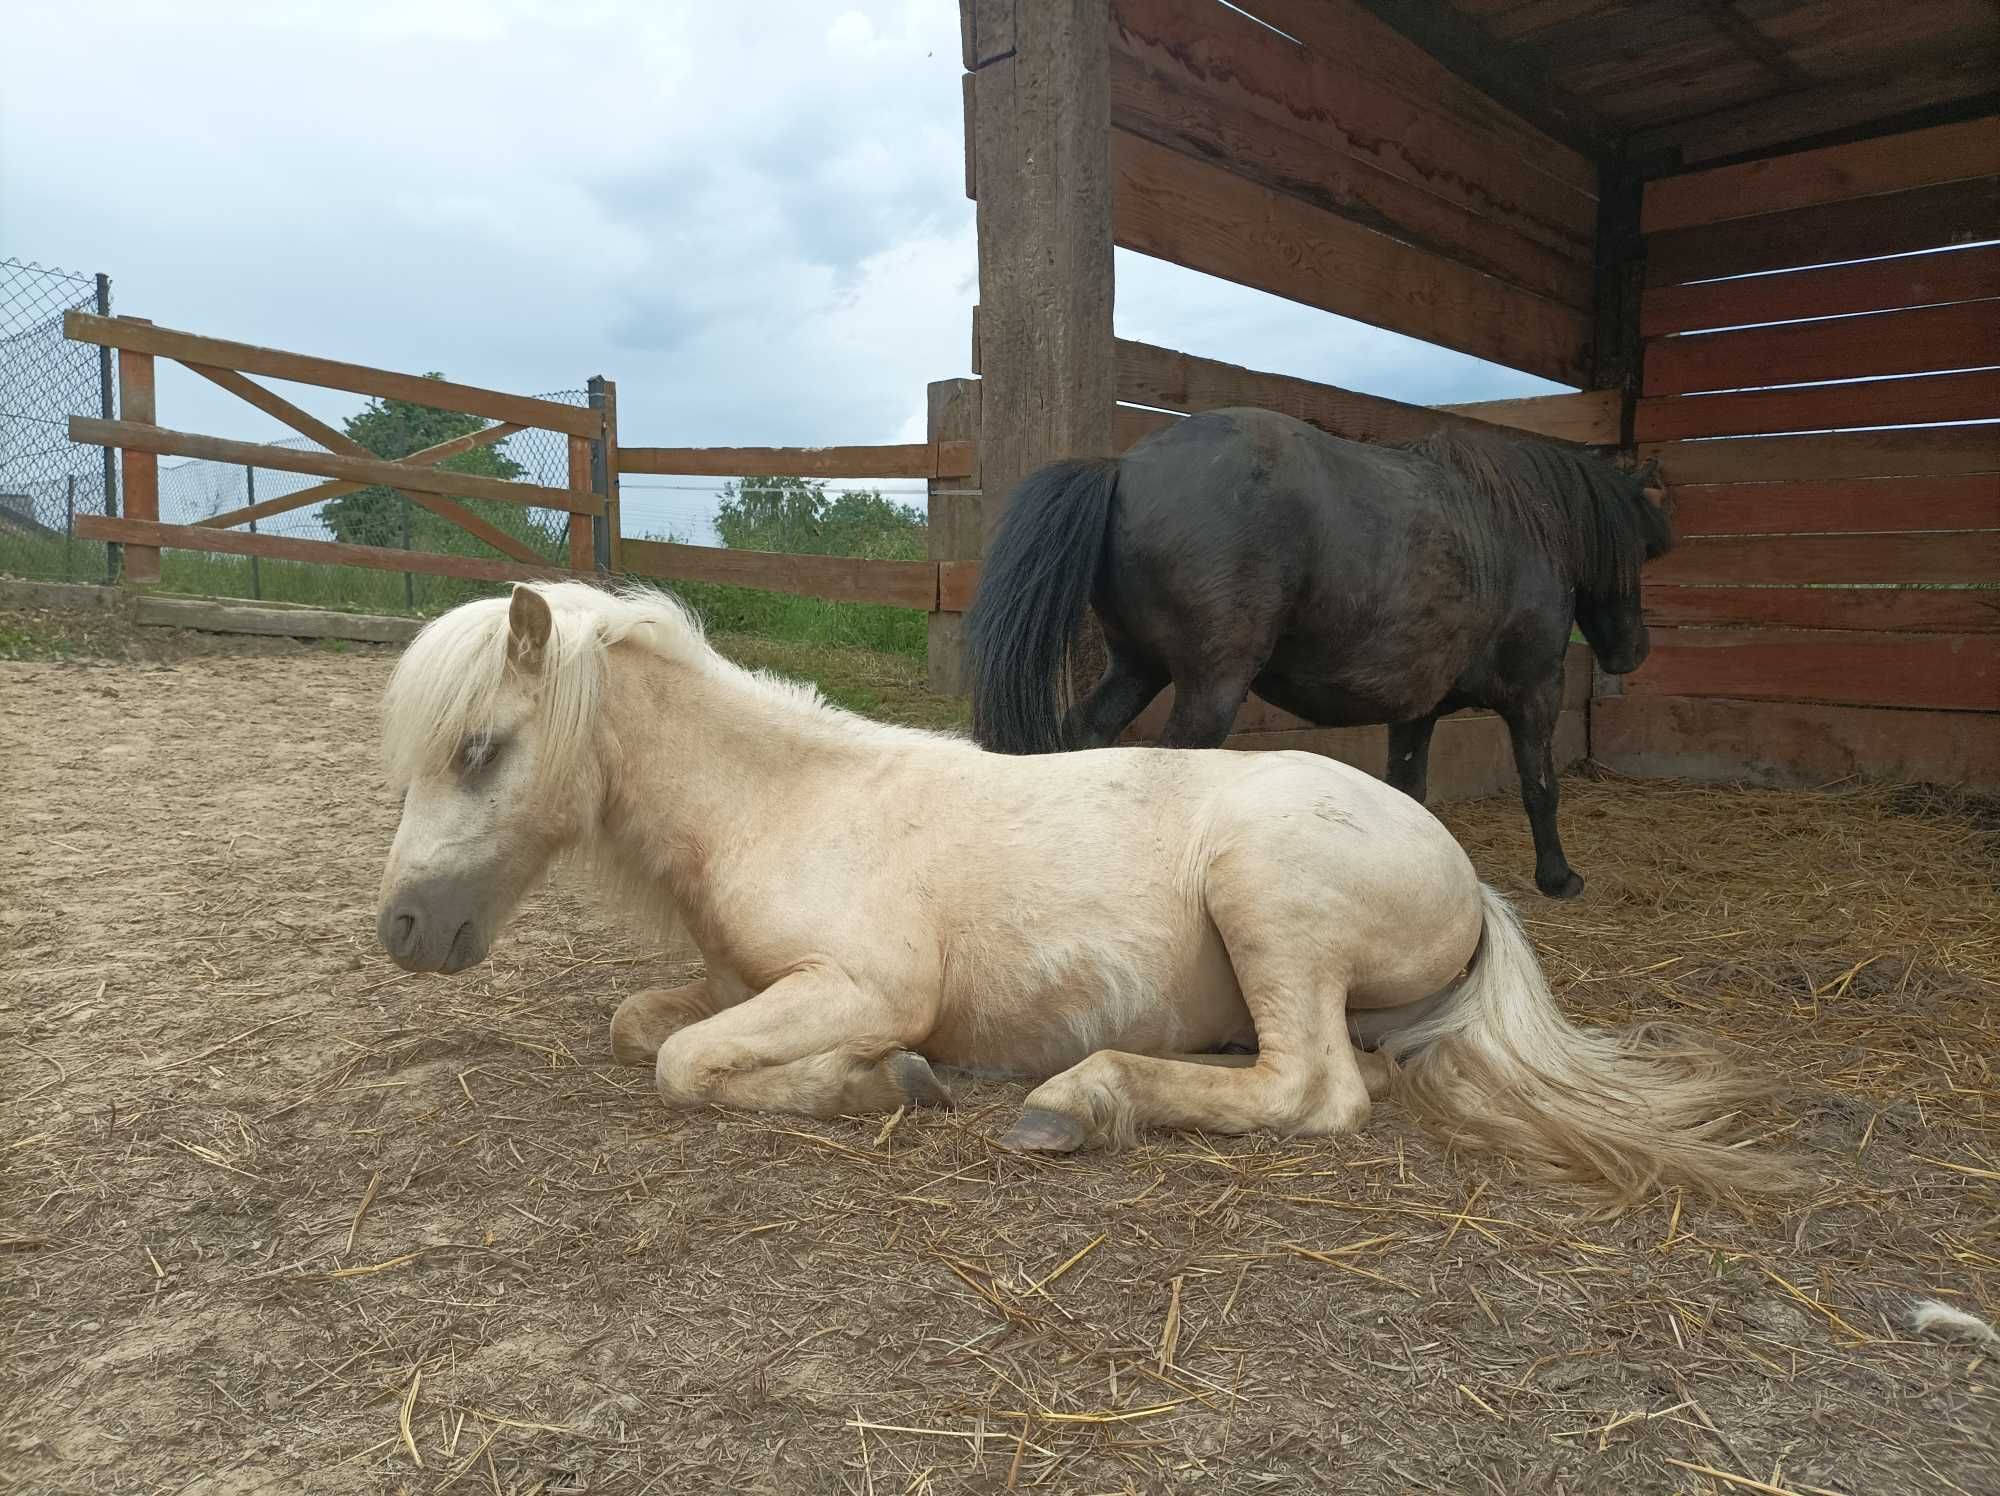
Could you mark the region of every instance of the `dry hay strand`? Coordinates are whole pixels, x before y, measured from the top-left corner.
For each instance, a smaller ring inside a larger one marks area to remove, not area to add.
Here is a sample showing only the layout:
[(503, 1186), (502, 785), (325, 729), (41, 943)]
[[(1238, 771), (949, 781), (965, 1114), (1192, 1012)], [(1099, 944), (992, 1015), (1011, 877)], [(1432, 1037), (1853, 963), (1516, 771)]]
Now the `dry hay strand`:
[[(395, 814), (371, 761), (378, 660), (204, 660), (198, 674), (115, 665), (90, 672), (118, 695), (76, 694), (64, 669), (0, 666), (0, 758), (36, 787), (21, 822), (1, 822), (0, 1109), (0, 1488), (783, 1492), (1066, 1491), (1991, 1491), (2000, 1488), (1994, 1361), (1982, 1345), (1909, 1328), (1917, 1299), (2000, 1320), (1994, 1193), (1995, 853), (1986, 809), (1905, 792), (1737, 793), (1570, 778), (1564, 832), (1591, 889), (1571, 905), (1526, 892), (1527, 831), (1512, 799), (1443, 810), (1484, 874), (1515, 893), (1562, 1004), (1583, 1022), (1673, 1020), (1720, 1033), (1771, 1086), (1761, 1131), (1812, 1160), (1822, 1182), (1808, 1197), (1744, 1217), (1676, 1194), (1614, 1220), (1580, 1220), (1574, 1197), (1440, 1147), (1391, 1105), (1354, 1138), (1150, 1136), (1132, 1153), (1029, 1161), (996, 1149), (1025, 1088), (949, 1076), (960, 1110), (825, 1121), (660, 1109), (645, 1073), (609, 1066), (604, 1025), (625, 994), (685, 979), (690, 968), (562, 892), (534, 898), (486, 967), (449, 980), (402, 978), (373, 950), (371, 900)], [(205, 748), (230, 734), (228, 774)]]

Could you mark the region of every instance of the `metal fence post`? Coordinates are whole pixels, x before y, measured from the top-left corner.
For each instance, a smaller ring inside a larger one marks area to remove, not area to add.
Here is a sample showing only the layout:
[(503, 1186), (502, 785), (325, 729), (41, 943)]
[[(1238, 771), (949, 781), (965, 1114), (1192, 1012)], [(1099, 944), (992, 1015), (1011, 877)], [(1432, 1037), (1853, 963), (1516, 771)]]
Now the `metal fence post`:
[[(253, 552), (249, 557), (253, 599), (261, 600), (261, 584), (260, 565), (258, 556)], [(246, 489), (245, 502), (247, 506), (256, 504), (255, 479), (255, 466), (246, 465)], [(258, 532), (254, 515), (248, 520), (248, 532), (253, 535)]]
[(66, 495), (64, 532), (65, 540), (65, 581), (73, 577), (73, 551), (76, 475), (73, 473), (66, 475)]
[[(407, 494), (399, 494), (401, 505), (402, 529), (402, 547), (407, 553), (413, 549), (412, 538), (412, 506)], [(412, 572), (405, 571), (403, 577), (406, 611), (414, 612), (414, 577)]]
[[(108, 519), (118, 516), (118, 468), (114, 450), (108, 446), (101, 448), (103, 479), (103, 513)], [(113, 390), (113, 352), (107, 345), (98, 349), (100, 393), (100, 416), (107, 420), (116, 419)], [(100, 272), (95, 276), (96, 310), (98, 315), (108, 318), (111, 314), (111, 284), (109, 276)], [(107, 579), (115, 582), (120, 572), (120, 546), (115, 542), (107, 542), (106, 547)]]

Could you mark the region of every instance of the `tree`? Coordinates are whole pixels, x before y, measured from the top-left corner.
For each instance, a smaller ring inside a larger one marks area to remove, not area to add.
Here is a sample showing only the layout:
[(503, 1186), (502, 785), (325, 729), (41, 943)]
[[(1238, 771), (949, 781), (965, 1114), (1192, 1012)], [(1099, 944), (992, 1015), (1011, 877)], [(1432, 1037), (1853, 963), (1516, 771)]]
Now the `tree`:
[[(484, 419), (397, 399), (371, 399), (361, 412), (344, 423), (345, 434), (377, 457), (394, 460), (485, 427)], [(397, 548), (402, 547), (405, 498), (386, 487), (369, 487), (328, 502), (321, 511), (323, 521), (340, 542)], [(504, 531), (552, 556), (560, 549), (556, 536), (529, 507), (496, 500), (462, 499), (458, 502)], [(484, 554), (490, 549), (450, 522), (414, 506), (409, 516), (412, 549)], [(435, 465), (441, 470), (498, 479), (515, 479), (526, 470), (505, 454), (503, 441), (457, 454)], [(443, 379), (434, 371), (425, 378)]]
[(714, 525), (724, 545), (733, 549), (910, 560), (923, 559), (926, 550), (925, 517), (917, 508), (894, 501), (875, 490), (848, 490), (830, 494), (823, 481), (790, 477), (750, 477), (724, 485)]

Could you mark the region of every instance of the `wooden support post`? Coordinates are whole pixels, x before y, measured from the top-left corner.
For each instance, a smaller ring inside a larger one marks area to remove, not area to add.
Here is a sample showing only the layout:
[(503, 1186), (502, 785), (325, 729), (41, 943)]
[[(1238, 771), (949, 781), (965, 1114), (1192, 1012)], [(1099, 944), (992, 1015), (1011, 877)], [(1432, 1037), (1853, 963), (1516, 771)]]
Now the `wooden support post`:
[[(1625, 451), (1633, 447), (1637, 404), (1643, 376), (1643, 348), (1639, 333), (1641, 302), (1645, 278), (1645, 240), (1640, 228), (1644, 176), (1638, 166), (1622, 154), (1601, 164), (1599, 207), (1594, 260), (1593, 333), (1586, 389), (1618, 391), (1617, 445)], [(1593, 697), (1616, 695), (1623, 691), (1622, 678), (1605, 673), (1592, 657)]]
[[(980, 473), (965, 477), (933, 478), (928, 483), (928, 558), (936, 562), (980, 559), (985, 534)], [(980, 427), (981, 380), (960, 378), (935, 382), (928, 385), (927, 440), (933, 442), (975, 439)], [(951, 696), (966, 695), (963, 612), (934, 609), (928, 619), (928, 682), (931, 692)]]
[[(568, 551), (568, 566), (573, 573), (586, 574), (595, 571), (595, 545), (591, 515), (572, 511), (567, 517)], [(571, 490), (587, 492), (592, 489), (592, 443), (584, 437), (572, 436), (567, 439), (568, 453), (568, 482)]]
[(588, 384), (590, 404), (602, 414), (602, 432), (593, 442), (592, 463), (592, 487), (604, 502), (604, 514), (592, 522), (597, 569), (602, 573), (622, 573), (623, 566), (617, 430), (617, 399), (615, 382), (600, 376), (593, 376)]
[[(989, 537), (1012, 490), (1029, 472), (1053, 460), (1113, 455), (1114, 368), (1109, 0), (1040, 0), (1032, 5), (993, 0), (960, 0), (967, 69), (973, 73), (972, 182), (978, 192), (980, 452), (983, 524)], [(1093, 681), (1101, 668), (1102, 647), (1093, 621), (1076, 663), (1075, 676)]]
[[(118, 404), (122, 418), (129, 423), (156, 425), (155, 356), (121, 349), (118, 356), (119, 394)], [(127, 449), (123, 457), (125, 518), (158, 522), (158, 455)], [(146, 585), (158, 584), (161, 573), (160, 551), (156, 547), (128, 546), (123, 549), (122, 571), (125, 582)], [(120, 321), (142, 322), (149, 319), (120, 318)]]
[[(106, 517), (117, 517), (119, 513), (118, 494), (118, 464), (113, 448), (101, 447), (103, 498), (101, 513)], [(115, 419), (113, 360), (112, 349), (102, 345), (99, 349), (99, 414), (104, 421)], [(108, 276), (100, 272), (95, 276), (96, 310), (99, 316), (109, 318), (111, 314), (111, 283)], [(114, 543), (106, 546), (106, 580), (116, 582), (120, 571), (120, 547)]]

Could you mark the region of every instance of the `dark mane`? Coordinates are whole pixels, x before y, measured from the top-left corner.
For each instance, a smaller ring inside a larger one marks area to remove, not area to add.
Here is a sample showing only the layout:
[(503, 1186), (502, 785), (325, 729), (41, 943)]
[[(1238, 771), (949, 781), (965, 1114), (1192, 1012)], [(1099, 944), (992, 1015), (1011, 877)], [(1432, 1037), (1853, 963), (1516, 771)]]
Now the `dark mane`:
[[(1496, 508), (1505, 527), (1524, 532), (1549, 553), (1560, 558), (1574, 585), (1587, 595), (1606, 599), (1626, 595), (1636, 587), (1642, 563), (1671, 549), (1673, 537), (1669, 516), (1644, 497), (1645, 480), (1593, 455), (1548, 442), (1508, 439), (1445, 429), (1407, 449), (1440, 465), (1480, 515), (1491, 516)], [(1474, 523), (1475, 533), (1491, 526)]]

